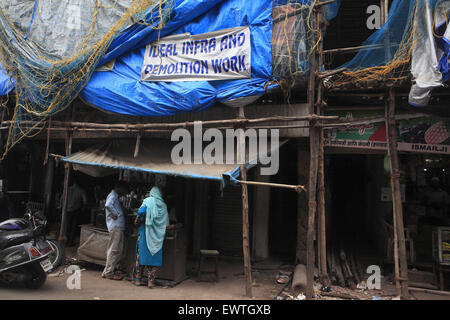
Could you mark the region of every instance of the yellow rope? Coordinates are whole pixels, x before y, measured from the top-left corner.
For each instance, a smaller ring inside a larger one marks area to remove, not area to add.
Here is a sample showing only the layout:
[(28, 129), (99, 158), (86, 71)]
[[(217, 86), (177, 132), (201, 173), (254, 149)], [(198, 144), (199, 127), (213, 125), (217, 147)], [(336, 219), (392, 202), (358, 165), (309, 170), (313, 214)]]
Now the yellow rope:
[[(12, 46), (0, 45), (0, 63), (9, 75), (16, 79), (16, 106), (9, 130), (9, 134), (2, 158), (3, 159), (11, 148), (25, 137), (39, 133), (42, 128), (41, 124), (51, 115), (64, 110), (69, 106), (71, 101), (78, 95), (82, 88), (79, 83), (86, 83), (100, 59), (106, 52), (115, 36), (132, 21), (138, 23), (143, 24), (158, 31), (158, 42), (161, 28), (168, 22), (175, 0), (133, 0), (127, 9), (120, 17), (118, 21), (95, 43), (90, 45), (98, 34), (98, 19), (99, 11), (113, 8), (118, 5), (118, 0), (114, 1), (112, 6), (107, 6), (100, 0), (95, 0), (93, 13), (85, 35), (80, 40), (73, 55), (69, 57), (56, 58), (47, 54), (30, 40), (25, 38), (21, 31), (15, 27), (13, 23), (0, 6), (0, 13), (16, 37), (19, 45), (28, 54), (27, 59), (40, 61), (49, 66), (44, 70), (22, 68), (18, 57)], [(72, 64), (77, 65), (81, 58), (84, 63), (63, 74), (62, 70)], [(21, 83), (28, 83), (38, 89), (38, 94), (22, 86)], [(143, 21), (141, 17), (145, 12), (151, 17), (151, 21)], [(20, 121), (34, 121), (32, 125), (22, 125)]]

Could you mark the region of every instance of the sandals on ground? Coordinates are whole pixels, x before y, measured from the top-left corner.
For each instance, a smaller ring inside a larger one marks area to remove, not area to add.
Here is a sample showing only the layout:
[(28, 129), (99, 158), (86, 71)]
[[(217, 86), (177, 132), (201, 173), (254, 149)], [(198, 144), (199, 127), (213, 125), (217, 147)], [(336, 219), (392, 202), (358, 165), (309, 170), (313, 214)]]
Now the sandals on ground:
[(134, 285), (138, 286), (142, 286), (143, 284), (140, 278), (134, 278), (133, 283)]

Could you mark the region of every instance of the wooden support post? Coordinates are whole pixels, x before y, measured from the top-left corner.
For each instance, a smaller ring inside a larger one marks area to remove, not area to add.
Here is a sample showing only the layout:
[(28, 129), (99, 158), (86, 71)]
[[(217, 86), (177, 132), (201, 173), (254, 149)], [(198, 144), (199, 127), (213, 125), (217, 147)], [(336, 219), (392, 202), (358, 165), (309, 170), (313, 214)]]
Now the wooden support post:
[[(4, 105), (0, 104), (1, 110), (2, 108), (0, 122), (0, 126), (3, 126), (4, 120), (6, 109), (7, 108), (6, 104)], [(5, 147), (7, 143), (3, 144), (3, 132), (0, 131), (0, 143), (4, 145)], [(2, 152), (4, 151), (3, 149)]]
[(328, 284), (327, 260), (326, 231), (326, 225), (325, 202), (325, 183), (324, 146), (324, 137), (323, 130), (320, 130), (319, 137), (319, 154), (318, 159), (319, 163), (318, 168), (318, 177), (319, 181), (318, 192), (318, 230), (319, 264), (319, 276), (322, 282)]
[[(70, 176), (71, 168), (71, 164), (66, 162), (65, 165), (65, 169), (63, 191), (63, 200), (61, 218), (60, 230), (58, 240), (63, 248), (63, 254), (64, 254), (67, 237), (66, 233), (67, 231), (67, 208), (68, 192)], [(66, 156), (71, 155), (73, 135), (73, 130), (69, 128), (66, 132), (65, 146), (65, 150)], [(76, 106), (72, 105), (72, 109), (71, 120), (73, 123), (75, 116), (75, 107)]]
[[(324, 157), (324, 134), (323, 127), (320, 127), (318, 135), (319, 144), (318, 157), (318, 178), (319, 182), (318, 189), (318, 265), (319, 277), (324, 284), (329, 284), (327, 270), (326, 227), (325, 204), (325, 185), (324, 178), (325, 174)], [(323, 104), (324, 88), (321, 80), (318, 85), (317, 94), (317, 114), (322, 116), (323, 108)], [(320, 70), (324, 62), (323, 47), (322, 37), (319, 44), (318, 60), (319, 60), (318, 70)], [(319, 13), (317, 19), (318, 28), (322, 33), (323, 22)]]
[(43, 165), (45, 166), (47, 164), (49, 155), (50, 141), (50, 134), (52, 123), (52, 118), (51, 115), (48, 121), (47, 135), (46, 142), (46, 150), (45, 154), (44, 161)]
[[(249, 216), (248, 193), (248, 188), (247, 184), (241, 184), (242, 190), (242, 204), (243, 238), (244, 271), (246, 280), (246, 297), (253, 297), (252, 288), (253, 283), (251, 269), (250, 245), (249, 244)], [(246, 161), (246, 150), (245, 145), (246, 145), (244, 132), (241, 132), (239, 139), (239, 146), (240, 153), (238, 156), (239, 160), (245, 164), (240, 165), (241, 181), (247, 181), (247, 175), (245, 163)], [(239, 111), (239, 118), (245, 118), (244, 112), (244, 108), (240, 106)]]
[[(397, 223), (396, 219), (397, 215), (395, 210), (396, 210), (395, 206), (393, 206), (393, 225), (394, 247), (394, 273), (395, 277), (394, 280), (398, 295), (401, 295), (400, 279), (399, 266), (398, 243), (398, 233), (396, 232), (397, 228)], [(395, 181), (394, 183), (393, 175), (391, 173), (390, 179), (391, 187), (394, 186)], [(386, 119), (388, 119), (388, 112), (389, 108), (390, 107), (386, 106)], [(387, 134), (388, 127), (387, 125), (386, 128), (386, 132)], [(388, 135), (386, 135), (388, 140), (389, 139)]]
[(383, 26), (386, 20), (387, 13), (385, 11), (385, 6), (386, 0), (380, 0), (380, 14), (381, 16), (380, 21), (382, 22)]
[(137, 158), (139, 154), (140, 147), (140, 143), (142, 134), (142, 131), (139, 131), (137, 137), (136, 141), (134, 154), (134, 158)]
[[(63, 197), (62, 212), (60, 228), (59, 236), (58, 240), (64, 248), (67, 240), (66, 232), (67, 218), (67, 205), (68, 193), (69, 183), (70, 177), (71, 167), (70, 163), (65, 163), (64, 185), (63, 186)], [(70, 129), (66, 134), (66, 156), (69, 156), (71, 154), (72, 144), (73, 133)]]
[(401, 295), (402, 299), (409, 299), (408, 284), (408, 267), (407, 263), (405, 239), (403, 219), (403, 214), (401, 194), (400, 175), (398, 154), (397, 147), (397, 132), (395, 116), (395, 95), (394, 88), (389, 88), (388, 97), (386, 107), (386, 124), (388, 148), (388, 155), (390, 160), (391, 176), (392, 199), (394, 219), (396, 225), (394, 228), (394, 234), (397, 234), (399, 254), (400, 278)]
[(389, 1), (387, 0), (380, 0), (381, 16), (381, 21), (383, 26), (386, 22), (388, 18), (389, 6)]
[[(306, 298), (311, 300), (314, 296), (314, 278), (315, 256), (314, 242), (315, 234), (315, 219), (317, 204), (316, 196), (318, 164), (318, 128), (314, 127), (315, 121), (311, 121), (310, 124), (311, 128), (309, 129), (310, 143), (310, 169), (308, 191), (308, 218), (307, 241), (307, 275)], [(316, 49), (313, 49), (310, 55), (309, 70), (309, 78), (307, 96), (307, 103), (309, 115), (311, 116), (316, 114), (315, 109), (315, 93), (317, 66), (317, 58)], [(321, 12), (318, 8), (312, 22), (311, 20), (312, 29), (318, 32), (318, 23)]]
[[(306, 265), (306, 259), (307, 252), (306, 245), (307, 233), (308, 207), (307, 202), (308, 196), (307, 192), (298, 194), (297, 201), (297, 232), (296, 255), (296, 264), (301, 264)], [(302, 185), (306, 185), (309, 180), (309, 152), (300, 140), (297, 143), (297, 170), (298, 184)]]

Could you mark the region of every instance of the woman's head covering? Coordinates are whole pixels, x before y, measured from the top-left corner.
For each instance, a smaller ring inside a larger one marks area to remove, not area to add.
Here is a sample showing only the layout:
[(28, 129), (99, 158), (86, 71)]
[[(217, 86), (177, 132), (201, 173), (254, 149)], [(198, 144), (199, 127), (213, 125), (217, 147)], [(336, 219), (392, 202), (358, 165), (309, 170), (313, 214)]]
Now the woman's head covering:
[(168, 214), (167, 207), (163, 200), (161, 190), (156, 186), (151, 189), (151, 190), (148, 198), (145, 199), (143, 204), (147, 207), (145, 226), (146, 230), (146, 238), (147, 246), (151, 254), (153, 255), (159, 251), (162, 247), (165, 235), (167, 225), (169, 224), (169, 219)]

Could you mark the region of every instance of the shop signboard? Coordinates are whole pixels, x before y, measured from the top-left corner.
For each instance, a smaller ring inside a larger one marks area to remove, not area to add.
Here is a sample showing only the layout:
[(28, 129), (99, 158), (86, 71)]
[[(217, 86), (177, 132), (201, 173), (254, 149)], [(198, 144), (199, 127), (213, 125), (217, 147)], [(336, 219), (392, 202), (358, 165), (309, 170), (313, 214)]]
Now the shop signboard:
[(251, 51), (250, 28), (246, 26), (227, 29), (198, 35), (180, 34), (169, 36), (161, 39), (157, 42), (147, 45), (141, 75), (141, 81), (164, 81), (168, 82), (179, 81), (200, 81), (223, 80), (251, 78)]
[[(348, 110), (344, 111), (328, 112), (327, 115), (339, 116), (341, 121), (353, 121), (351, 126), (326, 129), (324, 134), (325, 138), (324, 142), (326, 147), (333, 147), (376, 150), (387, 150), (386, 128), (384, 120), (384, 115), (382, 110)], [(450, 154), (450, 119), (415, 113), (415, 114), (408, 113), (395, 116), (397, 120), (398, 151), (409, 152), (444, 154)], [(358, 122), (358, 119), (370, 119), (370, 120)]]

